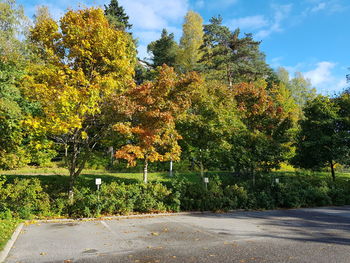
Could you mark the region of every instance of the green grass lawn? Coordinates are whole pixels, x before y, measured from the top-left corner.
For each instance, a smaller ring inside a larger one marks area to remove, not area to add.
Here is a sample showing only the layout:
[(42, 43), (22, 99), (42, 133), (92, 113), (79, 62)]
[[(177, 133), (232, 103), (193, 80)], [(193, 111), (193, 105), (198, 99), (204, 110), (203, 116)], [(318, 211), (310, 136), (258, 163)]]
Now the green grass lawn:
[[(69, 176), (68, 170), (66, 168), (56, 167), (52, 168), (40, 167), (25, 167), (14, 170), (4, 171), (0, 171), (0, 175), (4, 175), (9, 178), (39, 178), (42, 182), (46, 182), (54, 180), (63, 181), (67, 181)], [(96, 170), (88, 169), (84, 169), (81, 174), (80, 178), (87, 182), (93, 182), (95, 178), (101, 178), (103, 182), (109, 182), (113, 181), (122, 182), (129, 184), (130, 183), (143, 182), (143, 173), (133, 173), (113, 172), (106, 170), (102, 169)], [(170, 177), (168, 172), (148, 172), (148, 181), (165, 182), (171, 181), (173, 177)], [(174, 173), (193, 182), (197, 182), (201, 180), (200, 173), (198, 172), (187, 172), (183, 173), (179, 172), (180, 173)], [(223, 175), (230, 174), (227, 172), (212, 172), (206, 172), (206, 175), (210, 175), (217, 174)]]
[(11, 237), (18, 224), (20, 223), (20, 220), (0, 220), (0, 251), (4, 248), (7, 242)]
[[(69, 182), (68, 169), (57, 167), (50, 168), (40, 167), (26, 167), (9, 171), (0, 171), (0, 175), (4, 175), (8, 180), (10, 182), (17, 178), (22, 179), (38, 178), (45, 187), (47, 193), (57, 193), (66, 192), (68, 188)], [(111, 183), (112, 181), (120, 183), (131, 184), (141, 182), (143, 181), (143, 173), (129, 173), (113, 172), (106, 170), (97, 170), (85, 169), (79, 177), (78, 184), (77, 185), (95, 188), (95, 178), (101, 178), (103, 183)], [(277, 177), (284, 181), (284, 179), (290, 179), (296, 176), (315, 177), (321, 177), (327, 180), (331, 180), (331, 173), (323, 172), (302, 171), (280, 170), (278, 171), (274, 171), (264, 176), (270, 176), (272, 181)], [(215, 172), (206, 172), (205, 175), (210, 178), (217, 174), (224, 185), (229, 185), (238, 184), (248, 180), (249, 181), (249, 177), (237, 177), (228, 172)], [(148, 176), (149, 182), (158, 182), (167, 183), (171, 181), (172, 179), (167, 172), (151, 172)], [(200, 172), (190, 172), (182, 173), (178, 172), (177, 175), (181, 178), (187, 179), (189, 182), (199, 183), (203, 180), (200, 176)], [(336, 175), (339, 180), (350, 180), (350, 173), (340, 173), (339, 171)]]
[[(68, 171), (66, 168), (56, 167), (52, 168), (42, 167), (26, 167), (8, 171), (0, 171), (0, 175), (4, 175), (10, 179), (13, 178), (39, 178), (42, 182), (47, 183), (54, 181), (58, 183), (68, 181)], [(88, 183), (94, 183), (94, 178), (101, 178), (103, 182), (109, 182), (114, 181), (128, 183), (143, 182), (143, 173), (129, 173), (113, 172), (101, 169), (100, 170), (84, 169), (80, 177), (82, 180)], [(270, 172), (269, 175), (279, 177), (287, 177), (299, 175), (306, 176), (318, 176), (326, 178), (331, 178), (330, 173), (328, 172), (296, 171), (287, 170), (282, 170)], [(167, 182), (172, 180), (172, 179), (167, 172), (150, 172), (148, 175), (148, 181)], [(219, 175), (222, 180), (234, 183), (234, 179), (231, 173), (227, 172), (210, 171), (212, 172), (206, 172), (206, 176)], [(183, 178), (185, 178), (193, 182), (199, 182), (201, 179), (199, 172), (178, 172), (177, 174)], [(350, 173), (340, 172), (336, 172), (336, 178), (350, 178)]]

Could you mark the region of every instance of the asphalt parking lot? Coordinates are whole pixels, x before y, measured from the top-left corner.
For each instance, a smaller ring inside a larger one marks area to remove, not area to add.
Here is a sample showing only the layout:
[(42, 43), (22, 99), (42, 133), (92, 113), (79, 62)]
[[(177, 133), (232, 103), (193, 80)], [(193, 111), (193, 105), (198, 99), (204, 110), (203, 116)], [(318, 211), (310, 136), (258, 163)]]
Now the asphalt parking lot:
[(350, 262), (350, 206), (308, 209), (278, 210), (259, 212), (239, 212), (220, 214), (193, 214), (113, 220), (85, 221), (42, 223), (31, 224), (24, 227), (15, 244), (5, 262), (14, 263), (37, 262), (128, 262), (139, 263), (148, 262), (152, 263), (171, 262), (238, 262), (242, 263), (255, 262), (315, 262), (319, 263)]

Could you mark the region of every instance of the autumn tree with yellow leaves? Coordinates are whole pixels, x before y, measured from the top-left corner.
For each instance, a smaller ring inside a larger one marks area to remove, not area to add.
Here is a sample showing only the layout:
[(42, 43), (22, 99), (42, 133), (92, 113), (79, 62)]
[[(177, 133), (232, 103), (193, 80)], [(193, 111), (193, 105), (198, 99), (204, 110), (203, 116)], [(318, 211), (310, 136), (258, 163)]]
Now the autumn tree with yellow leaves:
[(70, 175), (69, 197), (73, 199), (73, 189), (76, 179), (82, 171), (89, 156), (101, 138), (112, 128), (110, 124), (104, 121), (106, 109), (109, 105), (108, 101), (111, 97), (124, 91), (132, 80), (134, 74), (135, 54), (135, 48), (131, 36), (127, 33), (116, 30), (111, 27), (102, 10), (94, 7), (76, 11), (70, 10), (60, 19), (59, 24), (48, 16), (37, 18), (35, 26), (31, 29), (29, 38), (31, 42), (33, 53), (36, 57), (31, 62), (27, 69), (27, 73), (23, 82), (23, 87), (26, 97), (41, 104), (41, 111), (27, 118), (26, 124), (38, 133), (45, 133), (56, 142), (64, 145), (66, 152), (67, 165)]

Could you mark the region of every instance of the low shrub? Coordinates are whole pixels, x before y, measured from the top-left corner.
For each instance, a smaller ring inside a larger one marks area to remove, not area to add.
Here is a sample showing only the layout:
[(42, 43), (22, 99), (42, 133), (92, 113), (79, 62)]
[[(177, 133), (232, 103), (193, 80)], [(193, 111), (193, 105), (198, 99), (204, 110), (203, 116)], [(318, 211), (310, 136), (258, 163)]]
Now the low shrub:
[(50, 201), (49, 196), (43, 189), (38, 179), (25, 179), (23, 180), (15, 179), (13, 183), (6, 183), (6, 179), (0, 179), (0, 215), (1, 219), (9, 219), (13, 217), (25, 219), (31, 219), (35, 217), (47, 216), (50, 215)]
[(72, 217), (96, 217), (102, 215), (118, 215), (127, 214), (133, 212), (149, 213), (171, 211), (179, 211), (180, 207), (180, 203), (177, 194), (173, 192), (165, 186), (159, 183), (152, 183), (144, 184), (142, 183), (126, 185), (122, 183), (120, 184), (114, 182), (102, 185), (100, 191), (93, 190), (87, 187), (76, 188), (75, 191), (74, 202), (65, 208), (63, 206), (60, 211), (68, 214)]
[[(275, 177), (267, 176), (257, 176), (254, 185), (250, 179), (235, 177), (229, 181), (226, 174), (224, 179), (218, 175), (211, 174), (207, 188), (201, 180), (194, 180), (177, 176), (169, 182), (159, 183), (155, 182), (146, 184), (142, 183), (125, 184), (114, 181), (102, 185), (98, 192), (90, 181), (78, 180), (75, 190), (75, 194), (73, 203), (68, 202), (68, 195), (65, 191), (66, 186), (62, 185), (60, 180), (50, 182), (58, 185), (42, 186), (39, 179), (16, 179), (9, 181), (0, 177), (0, 219), (11, 220), (17, 218), (28, 219), (54, 216), (87, 217), (97, 217), (101, 215), (119, 215), (133, 213), (152, 213), (170, 211), (225, 211), (235, 209), (259, 209), (292, 208), (333, 205), (343, 205), (350, 204), (350, 182), (345, 180), (339, 180), (335, 182), (326, 179), (313, 176), (291, 176), (279, 177), (280, 181), (276, 184)], [(43, 182), (50, 183), (43, 178)]]

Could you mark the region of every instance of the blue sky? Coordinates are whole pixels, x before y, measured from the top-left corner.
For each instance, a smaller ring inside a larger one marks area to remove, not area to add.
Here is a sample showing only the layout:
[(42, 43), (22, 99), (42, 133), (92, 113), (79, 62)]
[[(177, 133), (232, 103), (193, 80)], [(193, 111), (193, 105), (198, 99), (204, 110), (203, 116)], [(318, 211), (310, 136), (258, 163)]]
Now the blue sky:
[[(188, 10), (193, 10), (201, 14), (206, 23), (213, 16), (222, 15), (225, 24), (232, 30), (239, 27), (242, 32), (253, 33), (254, 39), (262, 41), (261, 49), (266, 55), (267, 62), (274, 68), (282, 66), (288, 69), (291, 75), (297, 72), (302, 72), (321, 93), (331, 95), (344, 89), (347, 85), (345, 75), (350, 72), (346, 68), (350, 67), (349, 52), (350, 34), (348, 33), (350, 4), (350, 0), (212, 0), (119, 0), (120, 4), (124, 7), (133, 25), (133, 33), (139, 40), (139, 57), (147, 57), (146, 48), (148, 43), (159, 38), (162, 27), (174, 33), (178, 40), (181, 36), (181, 28), (184, 16)], [(75, 8), (87, 6), (102, 6), (109, 3), (109, 0), (96, 0), (92, 1), (84, 0), (17, 0), (18, 3), (23, 5), (27, 16), (32, 17), (38, 5), (47, 5), (53, 16), (57, 19), (63, 14), (67, 8)]]

